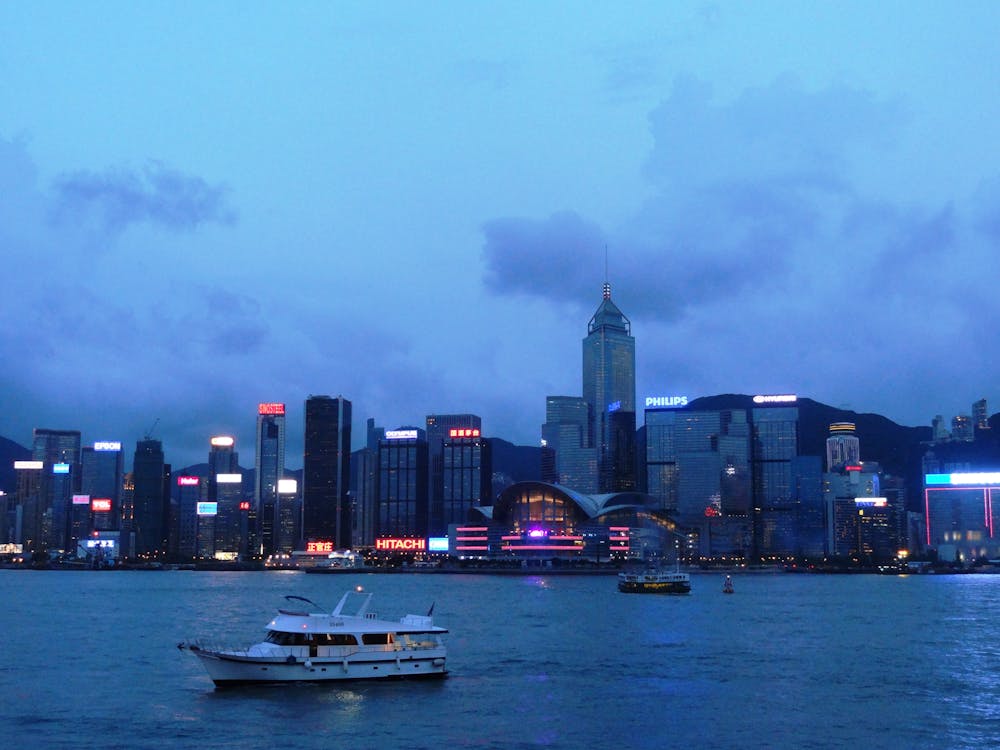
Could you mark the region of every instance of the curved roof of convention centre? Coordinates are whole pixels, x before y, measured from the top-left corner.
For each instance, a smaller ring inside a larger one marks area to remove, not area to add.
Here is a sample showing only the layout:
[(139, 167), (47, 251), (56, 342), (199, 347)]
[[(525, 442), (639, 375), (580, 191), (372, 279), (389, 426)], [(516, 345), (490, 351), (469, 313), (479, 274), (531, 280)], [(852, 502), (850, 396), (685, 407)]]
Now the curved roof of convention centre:
[(514, 503), (527, 492), (536, 491), (547, 491), (553, 495), (572, 502), (587, 518), (593, 519), (615, 510), (624, 509), (647, 508), (655, 502), (653, 498), (646, 494), (633, 491), (591, 495), (585, 494), (559, 484), (536, 481), (522, 481), (510, 485), (501, 492), (494, 505), (493, 517), (497, 516), (497, 507), (502, 511), (507, 507)]

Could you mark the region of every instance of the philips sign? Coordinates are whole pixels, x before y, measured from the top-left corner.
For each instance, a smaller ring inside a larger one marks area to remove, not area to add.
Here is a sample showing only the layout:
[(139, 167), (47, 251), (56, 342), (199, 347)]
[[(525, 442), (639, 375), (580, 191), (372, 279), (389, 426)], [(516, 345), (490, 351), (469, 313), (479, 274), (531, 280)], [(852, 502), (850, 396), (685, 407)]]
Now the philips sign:
[(682, 396), (654, 397), (646, 396), (645, 403), (646, 408), (676, 408), (688, 405), (688, 396)]

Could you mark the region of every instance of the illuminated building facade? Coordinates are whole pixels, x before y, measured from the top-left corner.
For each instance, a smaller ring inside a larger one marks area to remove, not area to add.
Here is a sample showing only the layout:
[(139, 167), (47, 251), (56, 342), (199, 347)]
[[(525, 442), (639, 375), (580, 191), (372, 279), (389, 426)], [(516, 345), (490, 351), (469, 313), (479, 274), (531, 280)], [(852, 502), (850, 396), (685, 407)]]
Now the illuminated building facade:
[(302, 508), (297, 479), (279, 479), (277, 488), (278, 500), (277, 524), (275, 534), (275, 553), (286, 554), (293, 552), (301, 539), (301, 522)]
[(132, 540), (129, 545), (131, 554), (138, 556), (156, 556), (166, 553), (169, 516), (170, 466), (165, 463), (161, 440), (145, 439), (137, 441), (133, 461), (132, 484), (132, 516), (129, 530)]
[[(171, 550), (181, 559), (192, 559), (199, 556), (198, 534), (199, 530), (199, 517), (197, 513), (197, 505), (207, 494), (207, 481), (197, 476), (177, 476), (176, 480), (177, 490), (177, 510), (176, 543), (171, 540)], [(210, 555), (214, 552), (214, 538)]]
[(428, 482), (428, 448), (423, 429), (401, 428), (396, 430), (387, 430), (378, 444), (378, 476), (376, 537), (384, 536), (403, 537), (427, 535), (429, 523)]
[(490, 443), (481, 435), (479, 428), (450, 428), (449, 434), (442, 446), (442, 500), (440, 509), (436, 510), (432, 502), (429, 533), (433, 536), (445, 535), (450, 525), (467, 522), (471, 508), (492, 504), (492, 467)]
[(584, 560), (595, 562), (632, 558), (659, 558), (673, 554), (678, 537), (675, 524), (657, 509), (652, 498), (637, 492), (585, 495), (566, 487), (542, 482), (530, 481), (516, 483), (503, 490), (491, 508), (483, 509), (480, 519), (449, 527), (450, 551), (459, 557), (482, 557), (514, 559), (541, 559)]
[(598, 489), (598, 454), (592, 443), (590, 405), (583, 397), (561, 396), (548, 396), (546, 400), (546, 421), (542, 426), (542, 445), (554, 453), (554, 472), (556, 483), (583, 493), (596, 493)]
[(827, 471), (835, 471), (841, 469), (846, 465), (855, 465), (860, 463), (860, 442), (855, 432), (855, 423), (840, 422), (829, 425), (829, 436), (826, 442)]
[(259, 530), (257, 536), (259, 543), (258, 554), (269, 555), (275, 552), (275, 540), (274, 529), (277, 522), (277, 481), (283, 477), (285, 469), (285, 403), (259, 403), (256, 427), (254, 510), (258, 518)]
[(353, 526), (352, 511), (349, 493), (351, 442), (351, 402), (341, 397), (321, 396), (309, 396), (305, 405), (305, 429), (303, 483), (303, 541), (333, 541), (338, 550), (348, 548), (352, 542)]
[(444, 446), (453, 430), (473, 430), (480, 435), (482, 427), (481, 419), (478, 415), (466, 413), (467, 414), (428, 414), (425, 421), (426, 429), (425, 433), (428, 445), (429, 472), (428, 470), (429, 488), (428, 496), (430, 518), (429, 527), (441, 530), (444, 516), (446, 516), (444, 490)]
[(926, 474), (924, 478), (925, 526), (927, 546), (937, 551), (938, 559), (943, 562), (971, 562), (981, 558), (995, 558), (1000, 556), (1000, 541), (995, 533), (1000, 527), (1000, 472), (989, 471), (936, 474)]
[(92, 520), (92, 530), (105, 531), (117, 530), (120, 525), (122, 510), (121, 498), (124, 467), (122, 445), (117, 441), (100, 441), (82, 449), (80, 492), (94, 498), (105, 498), (111, 501), (111, 512), (99, 515), (95, 514)]
[(877, 464), (868, 462), (850, 465), (833, 472), (827, 472), (824, 476), (824, 503), (826, 511), (826, 554), (833, 557), (850, 558), (859, 558), (862, 551), (859, 532), (859, 509), (865, 509), (858, 503), (881, 497), (880, 478)]
[(583, 339), (582, 396), (589, 406), (589, 443), (597, 452), (598, 492), (630, 491), (635, 489), (635, 341), (631, 334), (631, 322), (612, 301), (610, 284), (604, 283), (602, 302), (588, 324), (588, 335)]
[(972, 418), (975, 429), (984, 430), (989, 429), (989, 412), (986, 398), (975, 401), (972, 405)]

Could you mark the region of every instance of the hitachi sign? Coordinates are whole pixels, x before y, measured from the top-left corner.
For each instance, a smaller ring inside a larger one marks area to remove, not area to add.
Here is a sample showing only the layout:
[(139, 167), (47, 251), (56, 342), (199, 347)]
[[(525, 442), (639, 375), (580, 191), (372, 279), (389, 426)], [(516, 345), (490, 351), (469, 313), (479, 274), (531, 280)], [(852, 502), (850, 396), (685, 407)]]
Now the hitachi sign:
[(682, 407), (687, 405), (688, 401), (687, 396), (653, 397), (646, 396), (645, 403), (646, 408), (671, 407)]
[(375, 540), (375, 550), (409, 551), (425, 551), (427, 542), (423, 539), (401, 538), (383, 538)]

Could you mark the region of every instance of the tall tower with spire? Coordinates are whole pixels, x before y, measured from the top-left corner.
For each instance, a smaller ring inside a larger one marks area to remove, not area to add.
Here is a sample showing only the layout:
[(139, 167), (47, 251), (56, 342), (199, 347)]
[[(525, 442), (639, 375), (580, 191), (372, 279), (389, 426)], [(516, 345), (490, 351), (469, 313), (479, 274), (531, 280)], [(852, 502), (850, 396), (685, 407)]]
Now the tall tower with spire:
[(589, 431), (591, 443), (597, 454), (597, 485), (601, 493), (634, 490), (636, 486), (635, 473), (635, 441), (636, 427), (635, 404), (635, 341), (631, 333), (631, 322), (612, 301), (610, 283), (604, 281), (602, 301), (588, 324), (588, 334), (583, 340), (582, 396), (589, 406)]

